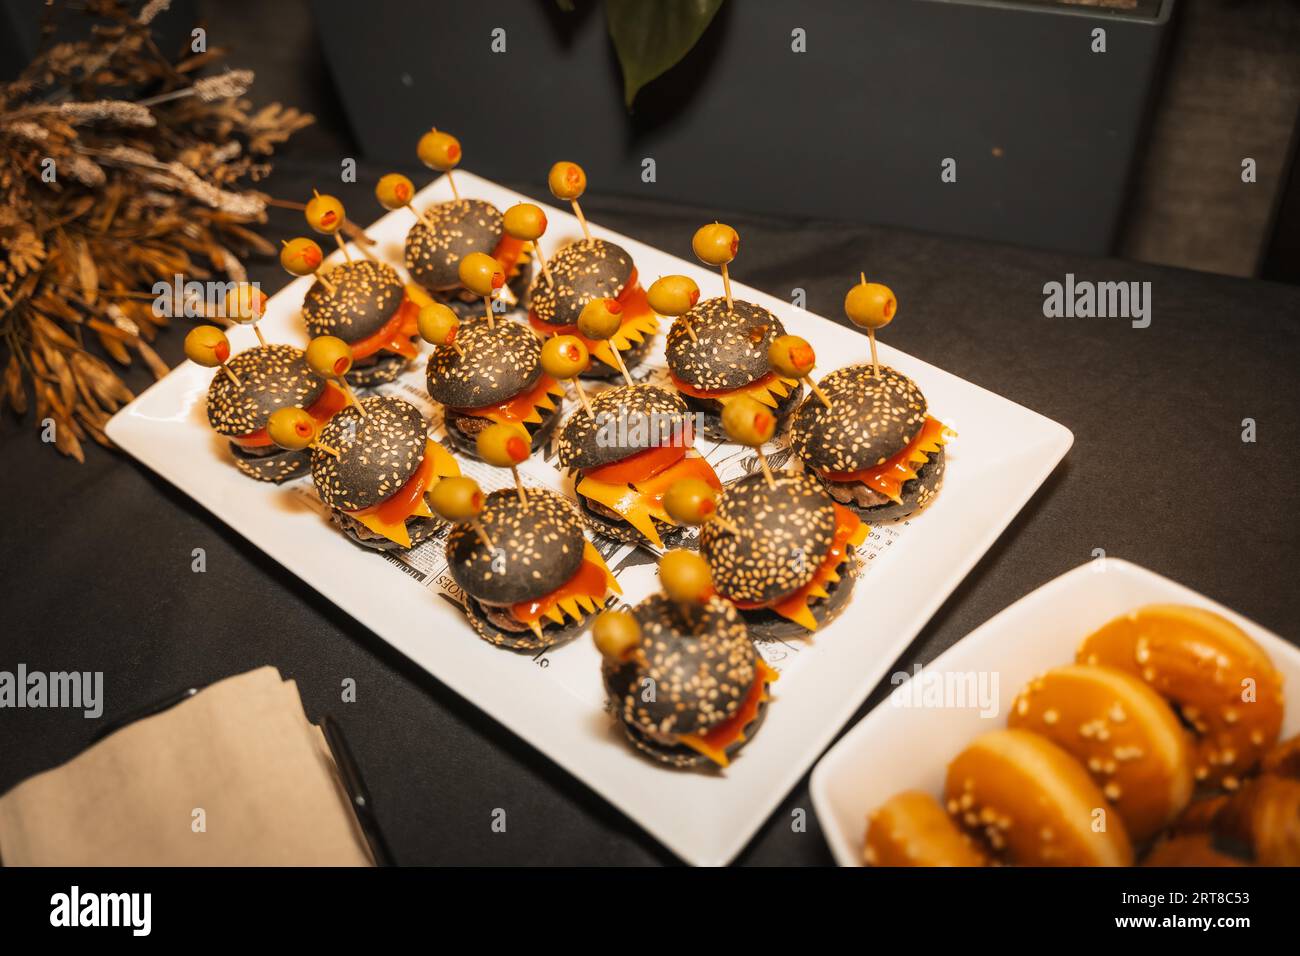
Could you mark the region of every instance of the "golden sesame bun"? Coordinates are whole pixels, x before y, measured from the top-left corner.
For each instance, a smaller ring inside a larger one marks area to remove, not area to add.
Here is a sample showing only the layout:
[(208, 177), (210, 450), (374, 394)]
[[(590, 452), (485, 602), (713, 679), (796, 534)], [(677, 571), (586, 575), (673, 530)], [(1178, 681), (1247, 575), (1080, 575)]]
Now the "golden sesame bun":
[(1144, 842), (1177, 819), (1191, 799), (1194, 787), (1189, 738), (1170, 706), (1137, 677), (1114, 668), (1090, 665), (1070, 665), (1054, 669), (1031, 681), (1013, 702), (1007, 725), (1041, 734), (1072, 755), (1089, 773), (1122, 818), (1134, 842)]
[(1075, 759), (1042, 736), (1021, 729), (991, 731), (976, 739), (949, 764), (945, 787), (945, 806), (958, 822), (997, 855), (1014, 864), (1032, 866), (1129, 866), (1134, 858), (1132, 846), (1120, 815), (1112, 810), (1101, 791)]
[(868, 865), (895, 867), (976, 867), (989, 865), (987, 859), (968, 834), (962, 831), (933, 797), (921, 791), (905, 791), (894, 796), (868, 816), (868, 826), (863, 859)]
[(1205, 609), (1176, 605), (1149, 605), (1115, 619), (1084, 640), (1075, 657), (1079, 663), (1108, 665), (1136, 675), (1172, 704), (1195, 735), (1193, 769), (1197, 782), (1234, 789), (1278, 738), (1283, 715), (1283, 680), (1265, 652), (1236, 625)]

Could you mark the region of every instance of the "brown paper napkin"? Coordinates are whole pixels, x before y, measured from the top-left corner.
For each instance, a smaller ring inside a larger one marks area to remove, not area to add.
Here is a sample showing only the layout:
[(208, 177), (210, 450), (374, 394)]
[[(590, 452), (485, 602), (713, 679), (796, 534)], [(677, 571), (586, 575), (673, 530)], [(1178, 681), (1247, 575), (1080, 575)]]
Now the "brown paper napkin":
[(282, 680), (276, 668), (265, 667), (218, 682), (169, 710), (128, 725), (65, 764), (28, 779), (0, 798), (0, 855), (6, 865), (212, 865), (372, 865), (370, 854), (321, 732), (307, 720), (294, 682)]

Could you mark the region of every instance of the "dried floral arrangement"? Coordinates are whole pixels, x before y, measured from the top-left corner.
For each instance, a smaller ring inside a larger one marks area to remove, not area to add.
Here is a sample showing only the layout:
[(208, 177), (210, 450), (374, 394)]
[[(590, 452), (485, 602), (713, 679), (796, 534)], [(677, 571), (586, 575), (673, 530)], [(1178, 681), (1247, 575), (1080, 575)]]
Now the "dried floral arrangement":
[(169, 320), (155, 314), (153, 285), (179, 275), (202, 280), (217, 276), (244, 281), (243, 255), (276, 252), (256, 231), (274, 200), (250, 187), (269, 172), (268, 156), (293, 133), (314, 121), (312, 116), (274, 103), (256, 110), (242, 97), (254, 79), (249, 70), (200, 75), (227, 52), (215, 46), (169, 58), (157, 48), (152, 24), (170, 0), (150, 0), (137, 10), (122, 0), (87, 0), (76, 9), (87, 18), (85, 40), (52, 42), (62, 5), (56, 1), (44, 22), (42, 51), (15, 81), (0, 86), (0, 414), (23, 415), (32, 406), (38, 427), (52, 420), (55, 447), (81, 461), (86, 437), (108, 447), (103, 428), (111, 414), (133, 396), (115, 370), (139, 358), (160, 378), (168, 370), (150, 344)]

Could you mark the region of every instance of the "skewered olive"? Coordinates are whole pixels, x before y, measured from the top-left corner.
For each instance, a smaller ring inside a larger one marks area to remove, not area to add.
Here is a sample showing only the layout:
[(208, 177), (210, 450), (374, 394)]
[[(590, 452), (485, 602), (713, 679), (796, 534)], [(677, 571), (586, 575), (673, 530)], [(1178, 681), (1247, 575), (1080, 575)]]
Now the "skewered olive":
[(230, 344), (224, 332), (219, 328), (209, 325), (199, 325), (189, 331), (184, 340), (184, 352), (189, 359), (202, 366), (211, 368), (224, 364), (230, 356)]
[(663, 500), (663, 505), (666, 512), (677, 524), (694, 526), (704, 524), (716, 511), (716, 491), (711, 485), (700, 479), (687, 478), (677, 481), (668, 488)]
[(305, 214), (306, 219), (311, 228), (321, 234), (331, 235), (337, 232), (342, 226), (345, 220), (345, 214), (343, 205), (335, 196), (317, 193), (306, 205)]
[(671, 600), (680, 604), (700, 603), (707, 599), (713, 590), (711, 573), (708, 563), (698, 552), (680, 549), (665, 552), (659, 563), (659, 574), (665, 592)]
[(572, 335), (556, 335), (545, 341), (541, 351), (541, 363), (544, 371), (554, 378), (562, 380), (571, 379), (587, 369), (590, 363), (588, 349), (581, 339)]
[(309, 238), (298, 237), (283, 244), (280, 253), (280, 261), (283, 268), (292, 275), (301, 276), (312, 274), (318, 269), (323, 259), (323, 254), (318, 244)]
[(308, 344), (305, 354), (307, 364), (319, 375), (329, 378), (342, 378), (352, 369), (353, 355), (350, 347), (343, 339), (330, 335), (322, 335), (314, 338)]
[(476, 518), (482, 511), (484, 504), (484, 496), (478, 484), (474, 479), (465, 476), (444, 477), (428, 492), (428, 500), (434, 511), (446, 520), (454, 522), (467, 522)]
[(844, 303), (844, 309), (847, 316), (855, 325), (867, 329), (879, 329), (889, 324), (896, 314), (897, 304), (894, 294), (888, 287), (882, 284), (862, 281), (852, 287), (846, 295)]
[(463, 257), (460, 261), (458, 268), (460, 282), (468, 290), (478, 296), (488, 296), (505, 284), (504, 270), (498, 261), (491, 256), (484, 253), (474, 252)]
[(451, 308), (442, 303), (434, 302), (420, 308), (417, 319), (418, 332), (422, 339), (433, 345), (448, 346), (454, 343), (459, 330), (459, 319)]
[(241, 282), (236, 285), (231, 298), (230, 307), (227, 311), (230, 319), (241, 324), (248, 324), (258, 322), (263, 316), (268, 298), (255, 283)]
[(531, 444), (527, 431), (521, 426), (497, 423), (489, 426), (479, 433), (476, 440), (476, 446), (479, 457), (489, 464), (498, 467), (514, 467), (528, 458)]
[(271, 414), (268, 420), (267, 430), (272, 441), (282, 448), (296, 451), (306, 448), (314, 442), (316, 435), (316, 424), (312, 416), (301, 408), (287, 407), (278, 410)]
[(399, 173), (389, 173), (380, 178), (375, 188), (375, 195), (380, 204), (386, 209), (393, 210), (403, 207), (410, 203), (414, 195), (414, 187), (410, 179)]
[(739, 444), (756, 447), (770, 441), (774, 434), (776, 421), (770, 410), (754, 399), (748, 396), (740, 396), (725, 404), (721, 416), (723, 426), (730, 439)]
[(653, 283), (647, 292), (647, 299), (652, 309), (659, 314), (667, 316), (680, 316), (689, 311), (698, 301), (700, 294), (699, 286), (689, 277), (679, 275), (668, 275), (660, 278)]
[(622, 323), (622, 306), (617, 300), (610, 298), (598, 298), (590, 301), (584, 306), (577, 320), (577, 326), (580, 333), (589, 339), (607, 340), (617, 333)]
[(641, 629), (636, 619), (630, 612), (618, 610), (607, 610), (598, 615), (593, 624), (593, 640), (602, 657), (614, 664), (619, 664), (627, 661), (641, 641)]
[(815, 364), (816, 356), (812, 347), (804, 338), (793, 335), (782, 335), (773, 340), (768, 350), (769, 364), (782, 376), (800, 378), (809, 375)]
[(506, 233), (516, 240), (525, 241), (534, 241), (546, 232), (547, 222), (544, 211), (532, 203), (518, 203), (507, 210), (503, 217), (503, 227)]
[(695, 233), (692, 240), (692, 248), (697, 257), (704, 263), (715, 266), (725, 265), (734, 259), (738, 251), (739, 239), (737, 232), (730, 226), (716, 222), (700, 227)]
[(460, 142), (450, 134), (433, 129), (421, 136), (417, 146), (417, 154), (422, 163), (432, 169), (443, 172), (449, 171), (458, 165), (462, 156)]
[(552, 193), (556, 198), (567, 201), (575, 200), (581, 197), (586, 190), (587, 180), (584, 170), (576, 163), (565, 161), (554, 163), (548, 175), (548, 185)]

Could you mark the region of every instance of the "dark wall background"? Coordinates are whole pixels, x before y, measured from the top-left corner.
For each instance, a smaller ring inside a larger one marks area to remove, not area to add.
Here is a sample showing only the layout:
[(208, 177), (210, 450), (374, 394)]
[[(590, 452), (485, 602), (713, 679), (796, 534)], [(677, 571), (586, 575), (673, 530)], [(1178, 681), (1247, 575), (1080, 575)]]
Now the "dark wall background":
[[(632, 119), (621, 110), (621, 81), (597, 2), (578, 0), (576, 14), (562, 14), (551, 0), (422, 4), (376, 0), (360, 5), (334, 0), (173, 0), (179, 17), (196, 8), (216, 42), (233, 47), (231, 62), (258, 71), (255, 99), (289, 102), (317, 114), (318, 124), (298, 135), (285, 155), (356, 156), (394, 151), (409, 166), (417, 129), (435, 120), (463, 134), (471, 167), (498, 176), (520, 163), (519, 181), (540, 181), (548, 148), (616, 170), (593, 176), (593, 189), (647, 195), (638, 163), (621, 172), (626, 157), (656, 156), (660, 170), (653, 196), (684, 196), (684, 176), (719, 191), (709, 206), (802, 211), (835, 175), (852, 180), (837, 192), (862, 205), (831, 210), (841, 218), (983, 233), (1030, 221), (1019, 242), (1059, 244), (1068, 224), (1086, 223), (1079, 242), (1135, 259), (1230, 274), (1300, 281), (1300, 178), (1293, 174), (1300, 95), (1300, 4), (1293, 0), (1183, 0), (1172, 7), (1164, 62), (1151, 81), (1146, 131), (1121, 148), (1098, 151), (1089, 146), (1111, 116), (1128, 124), (1146, 94), (1119, 76), (1136, 65), (1123, 37), (1152, 31), (1123, 17), (1110, 29), (1111, 53), (1082, 60), (1083, 73), (1054, 62), (1062, 20), (1103, 15), (1097, 10), (1043, 13), (1049, 0), (1001, 5), (899, 0), (861, 4), (820, 2), (799, 4), (730, 0), (687, 62), (646, 89)], [(825, 75), (828, 42), (862, 65), (875, 84), (808, 87), (780, 110), (788, 116), (765, 134), (729, 121), (742, 113), (711, 104), (758, 99), (752, 82), (719, 91), (726, 69), (762, 80), (777, 69)], [(16, 71), (29, 49), (22, 25), (36, 22), (42, 0), (0, 0), (0, 76)], [(920, 23), (946, 18), (956, 28), (904, 47), (899, 32), (866, 29), (887, 7)], [(337, 88), (326, 48), (336, 69), (347, 63), (378, 96), (352, 105), (375, 133), (373, 143), (342, 107), (358, 85)], [(739, 159), (729, 162), (674, 141), (692, 127), (734, 131), (725, 144)], [(937, 83), (933, 63), (992, 84), (1004, 94), (999, 102)], [(933, 155), (952, 138), (959, 163), (959, 188), (941, 192)], [(740, 170), (757, 170), (758, 200), (725, 202)], [(498, 23), (507, 27), (511, 53), (489, 62), (487, 30)], [(547, 70), (523, 71), (512, 65), (543, 50), (566, 59)], [(1045, 103), (1064, 115), (1086, 102), (1084, 124), (1061, 133)], [(789, 53), (789, 28), (809, 30), (809, 54)], [(1256, 158), (1260, 181), (1248, 187), (1239, 180), (1244, 156)], [(862, 106), (873, 99), (913, 104), (883, 116)], [(591, 103), (579, 110), (556, 90), (576, 86)], [(869, 181), (889, 164), (899, 167), (885, 186)], [(552, 91), (550, 102), (526, 96), (530, 84)], [(1042, 162), (1059, 148), (1069, 155), (1059, 168)], [(1012, 22), (1024, 51), (1005, 43)], [(570, 120), (556, 121), (551, 107), (569, 107)], [(760, 26), (778, 10), (782, 29)], [(951, 111), (944, 100), (982, 108)], [(951, 133), (933, 118), (951, 115)], [(790, 173), (806, 159), (813, 173)], [(508, 93), (485, 95), (500, 82)]]

